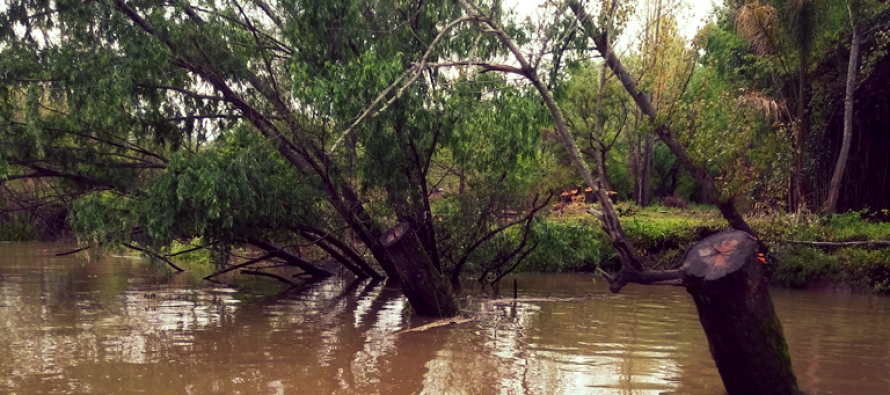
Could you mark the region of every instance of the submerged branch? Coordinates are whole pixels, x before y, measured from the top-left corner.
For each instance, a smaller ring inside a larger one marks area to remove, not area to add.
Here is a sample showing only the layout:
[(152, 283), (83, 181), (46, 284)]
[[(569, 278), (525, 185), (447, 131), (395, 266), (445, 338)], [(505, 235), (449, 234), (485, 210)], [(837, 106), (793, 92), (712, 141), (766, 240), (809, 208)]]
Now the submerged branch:
[(205, 280), (209, 280), (214, 277), (236, 270), (240, 268), (252, 265), (257, 263), (271, 258), (276, 255), (270, 253), (262, 256), (230, 267), (213, 273), (203, 278)]
[(59, 257), (64, 256), (71, 255), (88, 249), (92, 247), (90, 246), (87, 246), (73, 250), (55, 254), (55, 256)]
[(273, 274), (260, 271), (246, 270), (241, 270), (240, 273), (245, 274), (268, 277), (276, 279), (291, 286), (300, 286), (300, 284), (278, 275)]
[(205, 246), (198, 246), (192, 248), (175, 253), (166, 256), (170, 258), (200, 250), (206, 248)]
[(150, 250), (151, 249), (143, 248), (131, 244), (123, 243), (121, 245), (127, 248), (137, 251), (142, 252), (156, 259), (158, 259), (164, 262), (169, 266), (178, 272), (184, 272), (185, 270), (180, 267), (167, 258)]

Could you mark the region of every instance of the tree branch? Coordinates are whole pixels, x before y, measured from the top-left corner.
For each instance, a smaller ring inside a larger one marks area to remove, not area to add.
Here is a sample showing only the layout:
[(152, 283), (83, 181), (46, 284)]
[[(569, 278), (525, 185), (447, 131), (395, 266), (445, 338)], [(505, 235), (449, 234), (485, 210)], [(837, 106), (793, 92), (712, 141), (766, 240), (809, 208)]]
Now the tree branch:
[(782, 243), (810, 246), (827, 249), (840, 248), (862, 247), (873, 248), (879, 248), (890, 247), (890, 240), (861, 241), (839, 242), (829, 242), (807, 241), (803, 241), (781, 240)]
[(745, 221), (735, 206), (732, 197), (724, 199), (717, 189), (713, 178), (705, 168), (696, 165), (689, 156), (685, 148), (674, 135), (672, 130), (666, 125), (662, 123), (657, 124), (657, 111), (647, 95), (638, 88), (636, 80), (630, 74), (615, 54), (609, 42), (607, 33), (594, 28), (589, 16), (578, 2), (574, 1), (569, 4), (577, 18), (594, 42), (597, 49), (602, 55), (606, 63), (616, 76), (636, 103), (638, 107), (650, 120), (655, 127), (656, 134), (662, 141), (680, 161), (684, 167), (701, 185), (707, 196), (713, 201), (718, 202), (718, 207), (726, 220), (732, 228), (756, 235), (756, 234)]
[[(465, 250), (462, 258), (455, 266), (455, 273), (459, 273), (469, 258), (471, 253), (493, 237), (507, 229), (515, 225), (531, 220), (536, 214), (540, 210), (548, 205), (550, 200), (555, 194), (555, 192), (551, 192), (545, 200), (538, 206), (533, 206), (531, 210), (523, 217), (505, 224), (488, 232), (471, 245)], [(531, 204), (535, 205), (536, 201)]]
[(245, 270), (241, 270), (240, 273), (245, 274), (259, 276), (268, 277), (273, 278), (292, 286), (300, 286), (300, 284), (293, 281), (284, 277), (270, 273), (259, 271)]
[[(521, 69), (512, 66), (495, 64), (490, 64), (492, 63), (481, 61), (468, 60), (464, 61), (443, 62), (435, 63), (429, 63), (424, 66), (430, 68), (466, 66), (481, 66), (483, 69), (482, 73), (493, 71), (517, 74), (527, 78), (527, 74)], [(416, 66), (420, 66), (420, 63), (412, 63)]]
[(164, 262), (169, 266), (178, 272), (182, 272), (186, 271), (165, 257), (150, 250), (150, 249), (138, 247), (132, 244), (122, 243), (121, 245), (127, 248), (141, 252), (142, 252), (152, 257), (160, 260)]
[(92, 247), (88, 245), (88, 246), (83, 247), (69, 251), (64, 252), (60, 253), (56, 253), (55, 256), (59, 257), (64, 256), (71, 255), (88, 249)]
[(684, 279), (685, 273), (680, 270), (660, 271), (655, 271), (647, 270), (645, 271), (622, 271), (618, 273), (617, 277), (604, 276), (610, 285), (610, 290), (614, 293), (616, 293), (629, 283), (633, 283), (647, 285), (660, 285), (685, 286)]
[(472, 20), (470, 16), (463, 16), (451, 22), (443, 28), (431, 43), (418, 64), (407, 70), (392, 84), (379, 95), (341, 135), (327, 152), (331, 155), (342, 142), (346, 136), (350, 134), (363, 120), (369, 117), (379, 103), (383, 101), (388, 94), (394, 90), (399, 83), (410, 75), (412, 75), (408, 80), (391, 99), (386, 102), (382, 108), (374, 113), (374, 116), (381, 113), (389, 108), (392, 104), (403, 96), (407, 89), (415, 83), (422, 74), (422, 72), (425, 68), (429, 58), (438, 43), (445, 35), (449, 31), (454, 27), (462, 23)]
[(238, 269), (244, 267), (252, 265), (262, 261), (267, 260), (275, 256), (275, 255), (270, 253), (257, 258), (252, 259), (242, 263), (231, 266), (223, 270), (218, 271), (204, 277), (203, 279), (208, 280), (212, 278)]
[(499, 28), (493, 20), (485, 15), (471, 0), (458, 0), (462, 7), (476, 21), (490, 28), (486, 31), (493, 33), (508, 48), (520, 65), (527, 78), (538, 91), (552, 116), (555, 126), (572, 161), (581, 174), (582, 178), (594, 192), (598, 199), (602, 208), (603, 228), (612, 240), (613, 246), (621, 257), (622, 271), (642, 271), (642, 266), (635, 250), (624, 232), (617, 215), (608, 196), (595, 179), (586, 163), (583, 159), (566, 124), (565, 118), (555, 100), (550, 92), (540, 79), (523, 54), (503, 29)]

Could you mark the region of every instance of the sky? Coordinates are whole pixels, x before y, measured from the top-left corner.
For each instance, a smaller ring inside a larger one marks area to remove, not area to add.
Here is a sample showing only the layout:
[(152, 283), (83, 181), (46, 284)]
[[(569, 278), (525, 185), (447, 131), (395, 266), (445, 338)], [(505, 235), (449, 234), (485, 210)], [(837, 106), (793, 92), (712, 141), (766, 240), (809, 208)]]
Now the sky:
[[(680, 31), (687, 40), (691, 41), (698, 29), (704, 25), (709, 15), (717, 6), (722, 4), (722, 0), (667, 0), (664, 2), (673, 1), (680, 1), (682, 5), (679, 19), (681, 24)], [(520, 15), (531, 15), (539, 6), (548, 0), (504, 0), (504, 5), (509, 8), (514, 7), (515, 11)], [(645, 0), (623, 0), (626, 1), (635, 1), (637, 4), (637, 12), (633, 19), (630, 21), (623, 38), (627, 40), (632, 37), (636, 37), (642, 29), (642, 20), (643, 18), (642, 5)], [(621, 47), (623, 43), (619, 41), (616, 46)], [(629, 45), (626, 41), (623, 45)]]

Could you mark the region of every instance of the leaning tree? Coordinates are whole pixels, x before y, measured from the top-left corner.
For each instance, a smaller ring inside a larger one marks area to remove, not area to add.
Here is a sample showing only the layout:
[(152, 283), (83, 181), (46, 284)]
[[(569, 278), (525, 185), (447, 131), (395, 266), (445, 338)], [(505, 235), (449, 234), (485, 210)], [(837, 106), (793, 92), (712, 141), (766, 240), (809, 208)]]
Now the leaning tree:
[[(165, 260), (162, 249), (174, 241), (200, 239), (203, 247), (225, 252), (229, 245), (250, 245), (263, 252), (262, 259), (273, 259), (319, 278), (331, 273), (293, 253), (285, 244), (312, 245), (359, 277), (386, 277), (406, 283), (406, 292), (431, 293), (444, 309), (415, 308), (442, 317), (458, 313), (444, 273), (456, 277), (476, 250), (508, 227), (529, 223), (546, 203), (546, 195), (517, 198), (510, 194), (542, 178), (534, 168), (542, 110), (533, 97), (493, 74), (482, 84), (460, 90), (460, 78), (410, 63), (452, 56), (490, 56), (500, 50), (497, 39), (452, 27), (468, 22), (460, 6), (446, 1), (377, 2), (371, 5), (356, 1), (118, 1), (54, 2), (24, 0), (6, 2), (0, 20), (2, 75), (0, 79), (0, 176), (4, 179), (51, 179), (60, 184), (72, 209), (72, 222), (81, 235), (98, 243), (125, 245)], [(452, 198), (451, 211), (436, 211), (431, 200), (440, 178), (457, 171), (469, 184), (498, 184), (471, 199)], [(397, 224), (408, 224), (404, 235), (417, 242), (411, 256), (392, 250), (386, 231)], [(411, 89), (385, 90), (392, 80), (411, 81)], [(496, 217), (507, 208), (519, 214), (505, 224)], [(467, 226), (443, 228), (437, 219)], [(462, 221), (447, 221), (449, 213), (460, 213)], [(464, 19), (450, 26), (440, 23), (451, 18)], [(420, 270), (424, 276), (403, 278)], [(422, 284), (439, 283), (427, 290)]]

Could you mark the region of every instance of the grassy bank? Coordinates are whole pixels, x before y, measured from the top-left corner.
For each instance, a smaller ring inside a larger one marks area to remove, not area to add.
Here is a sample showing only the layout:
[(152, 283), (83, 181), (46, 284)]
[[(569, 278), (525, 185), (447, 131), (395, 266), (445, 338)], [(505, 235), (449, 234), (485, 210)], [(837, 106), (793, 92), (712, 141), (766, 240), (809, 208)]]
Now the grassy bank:
[[(793, 243), (798, 242), (844, 242), (885, 240), (890, 239), (890, 223), (871, 221), (854, 212), (830, 217), (778, 214), (748, 218), (750, 224), (770, 246), (773, 256), (772, 277), (775, 284), (792, 288), (827, 287), (883, 293), (890, 293), (890, 247), (870, 246), (842, 247), (824, 247)], [(668, 269), (678, 266), (685, 250), (702, 238), (726, 228), (726, 223), (714, 207), (701, 206), (683, 210), (658, 206), (644, 208), (627, 208), (628, 213), (621, 218), (625, 231), (648, 267)], [(548, 217), (536, 227), (533, 237), (541, 246), (528, 257), (520, 270), (532, 272), (592, 270), (598, 266), (607, 270), (616, 268), (618, 258), (596, 219), (580, 211), (572, 214)]]

